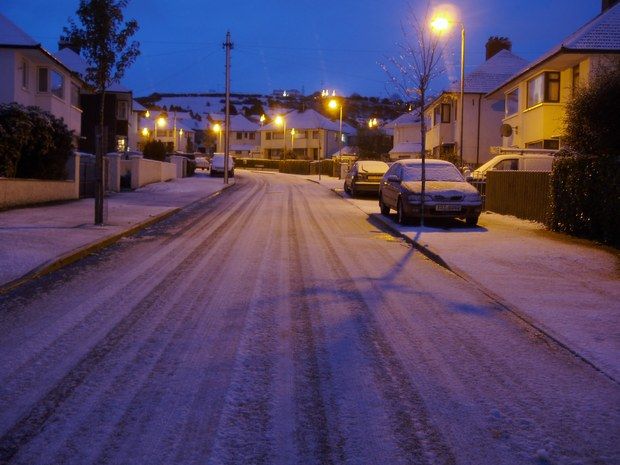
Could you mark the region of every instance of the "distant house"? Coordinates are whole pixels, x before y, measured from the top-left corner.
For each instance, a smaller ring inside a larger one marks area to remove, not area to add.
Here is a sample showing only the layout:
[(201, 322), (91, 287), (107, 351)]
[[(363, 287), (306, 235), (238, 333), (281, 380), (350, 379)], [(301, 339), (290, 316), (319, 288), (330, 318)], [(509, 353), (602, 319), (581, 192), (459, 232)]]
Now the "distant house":
[[(292, 111), (282, 116), (286, 122), (286, 127), (277, 125), (274, 121), (260, 128), (260, 145), (262, 157), (272, 159), (281, 159), (285, 157), (284, 152), (286, 148), (286, 157), (290, 156), (299, 159), (313, 160), (324, 159), (328, 154), (332, 154), (338, 151), (340, 130), (339, 122), (334, 122), (312, 109), (301, 112), (297, 111)], [(351, 131), (350, 127), (343, 125), (343, 140)], [(344, 139), (341, 146), (346, 146)]]
[[(486, 94), (526, 65), (526, 61), (511, 53), (511, 42), (505, 38), (491, 37), (486, 45), (486, 61), (464, 77), (464, 87), (463, 150), (463, 163), (477, 166), (487, 161), (490, 157), (490, 147), (501, 145), (500, 127), (504, 109), (502, 99), (484, 99)], [(426, 149), (435, 157), (460, 154), (460, 127), (459, 120), (460, 112), (458, 108), (460, 93), (460, 81), (453, 83), (425, 107), (425, 116), (429, 122), (426, 138)]]
[[(242, 115), (230, 115), (230, 124), (229, 153), (233, 156), (248, 157), (252, 154), (258, 154), (260, 146), (259, 124), (252, 121)], [(209, 118), (211, 131), (219, 127), (220, 133), (215, 133), (216, 152), (224, 153), (224, 115), (212, 114)]]
[[(607, 66), (614, 60), (620, 60), (620, 4), (612, 2), (604, 2), (602, 13), (590, 21), (542, 56), (488, 92), (487, 99), (494, 101), (500, 99), (504, 102), (502, 123), (503, 139), (501, 144), (505, 147), (536, 149), (557, 149), (561, 147), (566, 105), (574, 93), (575, 89), (588, 83), (599, 67)], [(615, 6), (608, 6), (609, 3), (615, 3)]]
[(82, 134), (81, 123), (82, 113), (79, 96), (85, 84), (81, 77), (54, 56), (7, 18), (0, 13), (0, 103), (16, 102), (28, 106), (36, 106), (62, 119), (74, 133), (76, 143)]
[(393, 132), (393, 148), (389, 151), (390, 160), (396, 160), (404, 158), (419, 158), (421, 153), (421, 118), (419, 109), (404, 114), (387, 124), (385, 127)]
[[(129, 124), (131, 119), (133, 102), (132, 91), (119, 84), (113, 84), (106, 91), (104, 106), (104, 122), (105, 138), (104, 153), (135, 149), (136, 147), (129, 147), (130, 132), (136, 130), (135, 126), (131, 129)], [(80, 103), (83, 111), (82, 116), (82, 137), (79, 142), (80, 151), (92, 153), (96, 153), (96, 136), (99, 126), (101, 99), (100, 95), (96, 94), (91, 90), (83, 89), (80, 94)], [(59, 51), (53, 56), (82, 78), (86, 75), (88, 64), (70, 44), (60, 41)]]
[(143, 113), (139, 119), (139, 127), (140, 139), (137, 147), (143, 147), (146, 142), (153, 140), (162, 141), (166, 146), (168, 152), (192, 152), (196, 150), (195, 135), (198, 130), (197, 127), (197, 121), (193, 119), (189, 112), (175, 111), (149, 110)]

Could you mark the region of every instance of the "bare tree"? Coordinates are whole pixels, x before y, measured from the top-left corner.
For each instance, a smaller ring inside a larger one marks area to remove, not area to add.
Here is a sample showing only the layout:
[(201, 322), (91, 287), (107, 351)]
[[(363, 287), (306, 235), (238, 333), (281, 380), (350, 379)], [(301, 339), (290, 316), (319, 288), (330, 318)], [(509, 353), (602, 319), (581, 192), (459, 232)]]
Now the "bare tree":
[(97, 183), (95, 191), (95, 224), (103, 224), (103, 203), (104, 187), (103, 183), (104, 117), (105, 91), (112, 83), (119, 83), (125, 71), (135, 60), (139, 54), (139, 43), (135, 41), (129, 41), (138, 29), (138, 23), (134, 20), (124, 22), (123, 11), (127, 4), (127, 0), (80, 0), (77, 12), (79, 26), (73, 19), (69, 19), (69, 26), (63, 29), (63, 39), (78, 47), (88, 63), (85, 80), (101, 98), (99, 112), (99, 129), (96, 159)]
[(424, 116), (424, 109), (427, 95), (431, 82), (445, 71), (441, 63), (444, 45), (439, 36), (431, 31), (431, 10), (430, 3), (427, 3), (423, 15), (419, 16), (412, 12), (409, 20), (402, 25), (403, 43), (399, 44), (399, 52), (397, 56), (387, 58), (387, 63), (381, 65), (388, 76), (390, 82), (403, 97), (415, 102), (414, 108), (419, 108), (421, 123), (420, 127), (421, 143), (422, 174), (421, 179), (421, 211), (420, 215), (421, 225), (424, 226), (424, 204), (426, 181), (425, 165), (426, 153), (425, 135), (426, 131), (426, 120)]

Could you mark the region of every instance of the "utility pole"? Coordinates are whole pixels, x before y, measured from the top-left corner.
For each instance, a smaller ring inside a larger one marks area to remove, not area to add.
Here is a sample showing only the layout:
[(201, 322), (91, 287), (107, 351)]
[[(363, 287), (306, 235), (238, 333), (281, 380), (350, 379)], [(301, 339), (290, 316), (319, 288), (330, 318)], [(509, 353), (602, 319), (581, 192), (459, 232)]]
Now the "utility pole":
[(228, 184), (229, 161), (230, 131), (229, 133), (230, 125), (230, 52), (233, 47), (230, 37), (230, 33), (228, 30), (226, 36), (226, 41), (223, 45), (223, 47), (226, 51), (226, 81), (225, 114), (225, 122), (224, 129), (225, 133), (224, 148), (224, 184)]

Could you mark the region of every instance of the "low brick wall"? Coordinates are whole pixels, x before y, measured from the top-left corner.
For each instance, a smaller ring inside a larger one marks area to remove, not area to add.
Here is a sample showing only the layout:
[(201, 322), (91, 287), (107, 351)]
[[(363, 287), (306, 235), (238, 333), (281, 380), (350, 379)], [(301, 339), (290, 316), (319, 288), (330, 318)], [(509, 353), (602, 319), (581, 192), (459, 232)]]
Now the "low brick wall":
[(170, 180), (176, 178), (176, 166), (171, 163), (161, 162), (136, 156), (131, 158), (131, 188), (136, 189), (152, 183)]
[(486, 186), (486, 210), (501, 214), (512, 215), (520, 218), (544, 223), (548, 216), (550, 204), (550, 172), (508, 171), (492, 171), (487, 173)]

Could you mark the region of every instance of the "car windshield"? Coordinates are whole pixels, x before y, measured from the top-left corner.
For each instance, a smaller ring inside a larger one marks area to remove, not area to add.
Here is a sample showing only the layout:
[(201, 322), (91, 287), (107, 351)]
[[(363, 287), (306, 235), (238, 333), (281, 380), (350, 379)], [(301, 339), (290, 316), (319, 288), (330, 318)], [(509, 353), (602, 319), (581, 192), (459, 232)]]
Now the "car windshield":
[[(464, 179), (459, 171), (453, 165), (443, 164), (426, 164), (425, 171), (425, 179), (428, 181), (450, 181), (457, 182), (464, 181)], [(414, 165), (403, 165), (403, 181), (421, 181), (421, 165), (418, 164)]]

